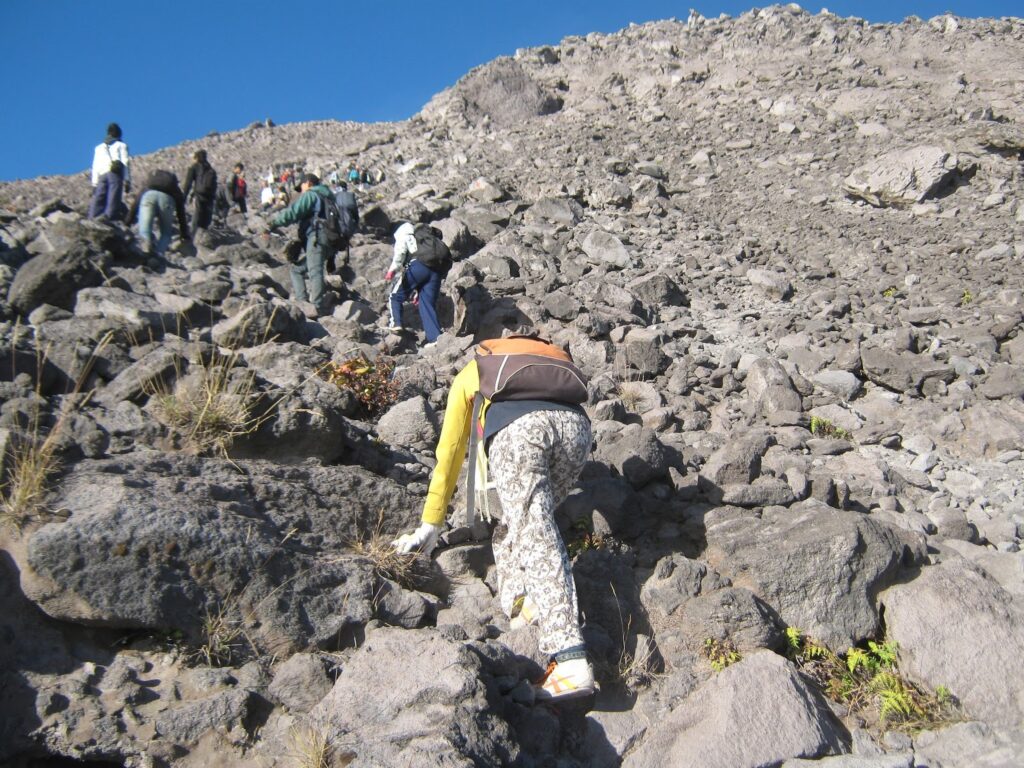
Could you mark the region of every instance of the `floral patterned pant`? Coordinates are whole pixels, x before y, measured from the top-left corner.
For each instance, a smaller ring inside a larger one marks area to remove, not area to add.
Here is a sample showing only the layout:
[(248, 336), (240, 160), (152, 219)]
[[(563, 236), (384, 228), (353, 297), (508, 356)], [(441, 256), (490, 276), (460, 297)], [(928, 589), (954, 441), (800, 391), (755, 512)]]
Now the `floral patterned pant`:
[(554, 519), (554, 510), (572, 488), (590, 452), (591, 434), (589, 421), (581, 414), (570, 411), (534, 411), (519, 418), (494, 435), (489, 450), (489, 470), (500, 501), (507, 535), (493, 544), (499, 587), (499, 597), (503, 610), (510, 616), (517, 599), (527, 594), (538, 608), (541, 652), (551, 654), (583, 643), (579, 623), (576, 593), (569, 558)]

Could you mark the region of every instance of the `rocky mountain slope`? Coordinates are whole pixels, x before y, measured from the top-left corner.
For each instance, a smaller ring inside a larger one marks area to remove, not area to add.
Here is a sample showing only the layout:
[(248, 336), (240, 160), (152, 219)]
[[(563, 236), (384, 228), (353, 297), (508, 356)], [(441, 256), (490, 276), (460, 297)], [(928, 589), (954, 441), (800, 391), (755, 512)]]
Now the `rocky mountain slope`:
[[(5, 454), (0, 611), (0, 762), (6, 765), (229, 766), (833, 766), (1012, 766), (1024, 762), (1024, 482), (1024, 21), (939, 18), (884, 25), (776, 6), (729, 18), (658, 22), (523, 51), (476, 68), (406, 123), (257, 125), (135, 158), (136, 179), (157, 166), (183, 172), (200, 145), (223, 175), (237, 159), (255, 173), (287, 165), (327, 171), (353, 161), (386, 171), (386, 181), (359, 192), (364, 222), (346, 269), (330, 278), (337, 302), (325, 318), (289, 301), (285, 238), (261, 239), (262, 215), (233, 215), (192, 246), (175, 245), (166, 268), (148, 260), (126, 228), (84, 220), (89, 181), (82, 175), (0, 184), (0, 440)], [(596, 448), (577, 489), (560, 509), (601, 691), (593, 709), (534, 706), (528, 681), (543, 665), (531, 627), (511, 630), (496, 601), (487, 526), (464, 527), (456, 504), (444, 546), (431, 562), (393, 563), (377, 545), (417, 522), (449, 381), (481, 339), (527, 322), (566, 344), (589, 377)], [(446, 280), (440, 312), (448, 330), (430, 350), (384, 329), (390, 234), (400, 220), (432, 221), (461, 259)], [(371, 393), (395, 402), (378, 415), (337, 382), (339, 366), (359, 356), (393, 372), (393, 383), (371, 381)], [(850, 696), (851, 647), (897, 676)]]

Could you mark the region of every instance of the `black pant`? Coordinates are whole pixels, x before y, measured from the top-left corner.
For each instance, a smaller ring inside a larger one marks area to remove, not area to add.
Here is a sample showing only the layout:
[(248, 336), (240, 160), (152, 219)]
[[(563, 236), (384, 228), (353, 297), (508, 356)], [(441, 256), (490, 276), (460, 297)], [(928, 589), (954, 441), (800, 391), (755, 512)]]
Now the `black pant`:
[(212, 220), (214, 209), (214, 199), (194, 197), (194, 215), (193, 228), (209, 228)]
[(238, 206), (241, 213), (246, 214), (247, 212), (247, 202), (245, 197), (236, 198), (235, 202)]

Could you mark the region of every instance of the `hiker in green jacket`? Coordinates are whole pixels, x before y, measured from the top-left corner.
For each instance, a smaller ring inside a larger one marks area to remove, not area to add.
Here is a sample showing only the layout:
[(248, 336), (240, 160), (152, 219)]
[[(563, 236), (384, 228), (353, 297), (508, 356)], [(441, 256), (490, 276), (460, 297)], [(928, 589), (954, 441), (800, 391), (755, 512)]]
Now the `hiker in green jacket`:
[(322, 198), (332, 197), (332, 193), (315, 174), (310, 173), (305, 175), (297, 190), (301, 192), (300, 196), (270, 221), (270, 230), (298, 222), (298, 239), (301, 245), (301, 251), (290, 267), (294, 299), (301, 302), (307, 301), (305, 279), (309, 280), (308, 301), (314, 305), (318, 314), (324, 314), (327, 307), (325, 300), (325, 265), (330, 254), (330, 249), (320, 236), (318, 222), (322, 220)]

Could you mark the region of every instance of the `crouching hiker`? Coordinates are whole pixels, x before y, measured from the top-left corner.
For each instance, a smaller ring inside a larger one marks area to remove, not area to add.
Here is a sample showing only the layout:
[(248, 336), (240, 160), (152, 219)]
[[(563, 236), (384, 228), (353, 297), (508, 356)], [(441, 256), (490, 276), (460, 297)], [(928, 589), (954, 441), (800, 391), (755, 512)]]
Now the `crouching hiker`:
[[(126, 218), (126, 222), (130, 227), (138, 214), (139, 224), (139, 231), (146, 254), (153, 253), (162, 258), (170, 245), (173, 234), (175, 212), (182, 241), (189, 241), (189, 233), (185, 208), (185, 198), (175, 174), (167, 170), (158, 169), (150, 173), (141, 192), (134, 202)], [(159, 222), (160, 237), (154, 244), (153, 229), (154, 220)]]
[(587, 400), (586, 382), (566, 351), (536, 336), (513, 336), (481, 342), (473, 359), (453, 378), (420, 527), (392, 542), (399, 552), (421, 551), (429, 554), (435, 548), (467, 449), (473, 461), (468, 474), (467, 519), (472, 523), (477, 505), (487, 517), (488, 474), (499, 499), (506, 536), (492, 545), (497, 569), (500, 604), (514, 625), (537, 623), (540, 651), (553, 657), (545, 678), (535, 686), (537, 700), (563, 700), (594, 693), (593, 671), (586, 658), (570, 561), (553, 515), (574, 484), (591, 450), (591, 422), (580, 405)]

